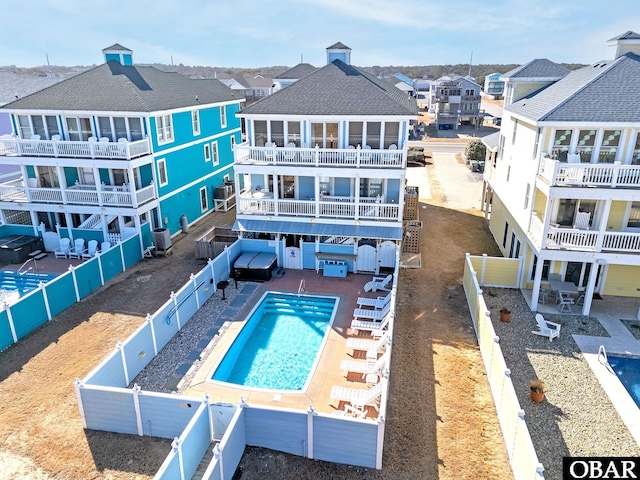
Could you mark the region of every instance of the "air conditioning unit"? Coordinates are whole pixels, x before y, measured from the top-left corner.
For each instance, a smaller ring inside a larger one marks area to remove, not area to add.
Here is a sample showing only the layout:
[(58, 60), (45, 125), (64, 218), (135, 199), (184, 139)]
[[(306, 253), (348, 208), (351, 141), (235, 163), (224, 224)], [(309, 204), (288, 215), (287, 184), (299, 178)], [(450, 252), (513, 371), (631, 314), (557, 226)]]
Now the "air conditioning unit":
[(234, 181), (230, 180), (228, 180), (224, 182), (225, 187), (226, 186), (230, 186), (231, 188), (232, 194), (235, 193), (235, 186)]
[(219, 199), (226, 199), (230, 197), (234, 194), (232, 185), (221, 185), (217, 187), (216, 186), (214, 194), (214, 198)]

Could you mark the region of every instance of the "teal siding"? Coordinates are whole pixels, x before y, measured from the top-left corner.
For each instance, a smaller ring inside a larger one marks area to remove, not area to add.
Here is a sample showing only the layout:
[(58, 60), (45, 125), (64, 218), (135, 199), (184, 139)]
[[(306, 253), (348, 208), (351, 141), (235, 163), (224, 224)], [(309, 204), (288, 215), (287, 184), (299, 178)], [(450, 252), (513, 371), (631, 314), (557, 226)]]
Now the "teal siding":
[(102, 265), (104, 280), (106, 282), (118, 274), (122, 272), (122, 264), (120, 254), (119, 247), (115, 246), (117, 247), (113, 247), (105, 253), (101, 254), (100, 259)]
[(77, 168), (73, 167), (63, 167), (66, 185), (74, 186), (73, 185), (77, 182), (79, 182), (79, 177), (78, 173)]
[(85, 248), (88, 248), (88, 240), (96, 240), (100, 243), (104, 241), (104, 234), (102, 230), (90, 229), (71, 229), (74, 240), (80, 238), (85, 239)]
[(143, 245), (146, 247), (150, 246), (153, 242), (151, 234), (151, 227), (150, 223), (143, 223), (141, 226), (141, 233), (143, 241)]
[(141, 184), (143, 187), (149, 185), (153, 180), (153, 173), (152, 166), (151, 164), (148, 164), (144, 165), (139, 168)]
[(47, 283), (45, 287), (49, 304), (51, 315), (54, 316), (76, 302), (75, 290), (74, 288), (73, 279), (70, 273), (66, 273), (51, 282)]
[(119, 54), (106, 54), (105, 56), (105, 60), (106, 62), (113, 61), (120, 63), (120, 58)]
[(101, 281), (98, 262), (97, 258), (94, 258), (76, 268), (75, 273), (80, 297), (83, 298), (101, 286)]
[(40, 290), (21, 299), (21, 301), (11, 306), (11, 311), (15, 329), (18, 339), (22, 338), (35, 329), (48, 321), (48, 319), (43, 294)]
[(29, 178), (36, 178), (35, 169), (36, 168), (32, 165), (27, 165), (26, 168), (27, 174)]
[(112, 182), (111, 181), (109, 174), (109, 170), (107, 169), (101, 169), (103, 168), (99, 169), (99, 174), (100, 182), (105, 184), (108, 185)]
[(2, 232), (3, 236), (16, 235), (34, 235), (34, 231), (32, 226), (20, 225), (15, 225), (9, 224), (3, 226), (3, 230)]
[(13, 337), (11, 332), (11, 328), (9, 323), (7, 313), (5, 310), (0, 313), (0, 351), (1, 351), (13, 344)]
[(142, 255), (139, 241), (139, 237), (136, 235), (122, 243), (122, 248), (124, 256), (126, 269), (129, 268), (136, 263), (142, 259)]
[(124, 54), (122, 55), (123, 61), (123, 65), (127, 66), (131, 66), (133, 65), (132, 56), (131, 54)]

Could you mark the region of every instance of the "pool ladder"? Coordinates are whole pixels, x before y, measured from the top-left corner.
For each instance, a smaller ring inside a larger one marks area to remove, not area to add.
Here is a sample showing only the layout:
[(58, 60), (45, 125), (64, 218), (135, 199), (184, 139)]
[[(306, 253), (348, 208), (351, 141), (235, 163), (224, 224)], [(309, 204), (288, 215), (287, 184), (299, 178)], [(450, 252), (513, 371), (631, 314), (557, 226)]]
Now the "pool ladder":
[(609, 365), (607, 354), (604, 345), (600, 345), (599, 347), (598, 354), (598, 361), (610, 371), (610, 372), (615, 374), (610, 364)]
[(30, 267), (24, 271), (22, 271), (23, 267), (29, 263), (33, 261), (37, 271), (37, 264), (35, 259), (33, 258), (29, 258), (31, 259), (27, 259), (20, 267), (17, 272), (18, 275), (23, 275), (29, 271), (33, 269), (33, 267)]
[(298, 291), (298, 295), (305, 292), (305, 279), (302, 279), (299, 286)]

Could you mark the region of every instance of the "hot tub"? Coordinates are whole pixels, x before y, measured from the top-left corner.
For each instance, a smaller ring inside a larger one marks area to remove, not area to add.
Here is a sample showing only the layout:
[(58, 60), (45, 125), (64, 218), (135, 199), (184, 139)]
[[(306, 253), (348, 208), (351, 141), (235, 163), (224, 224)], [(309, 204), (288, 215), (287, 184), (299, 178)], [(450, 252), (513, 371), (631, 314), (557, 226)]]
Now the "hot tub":
[(245, 252), (239, 256), (234, 265), (235, 278), (238, 280), (244, 280), (267, 281), (271, 279), (272, 275), (272, 270), (276, 267), (277, 258), (275, 254), (269, 253)]
[(44, 244), (41, 237), (24, 235), (15, 235), (0, 239), (0, 263), (7, 264), (7, 263), (16, 264), (24, 263), (29, 257), (29, 253), (38, 250), (44, 251)]

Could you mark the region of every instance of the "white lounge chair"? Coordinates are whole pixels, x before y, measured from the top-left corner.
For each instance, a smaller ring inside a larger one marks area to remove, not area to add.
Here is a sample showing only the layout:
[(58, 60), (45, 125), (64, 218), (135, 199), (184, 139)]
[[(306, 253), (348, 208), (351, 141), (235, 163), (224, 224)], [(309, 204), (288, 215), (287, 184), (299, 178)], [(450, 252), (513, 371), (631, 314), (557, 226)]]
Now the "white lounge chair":
[(333, 386), (330, 395), (330, 400), (336, 400), (349, 402), (353, 406), (363, 408), (366, 406), (373, 406), (377, 411), (379, 407), (379, 400), (382, 393), (382, 382), (380, 382), (368, 389), (357, 389), (339, 386)]
[(382, 330), (386, 328), (391, 316), (389, 312), (381, 321), (370, 321), (356, 320), (352, 320), (350, 327), (353, 330), (359, 330), (371, 331)]
[(348, 404), (344, 404), (343, 410), (335, 410), (333, 413), (334, 416), (347, 417), (353, 417), (361, 419), (366, 417), (367, 412), (366, 408), (358, 406), (353, 406)]
[(85, 241), (83, 238), (79, 238), (74, 241), (74, 246), (70, 251), (69, 249), (68, 256), (69, 258), (73, 258), (80, 259), (83, 253), (87, 252), (85, 245)]
[(98, 241), (96, 240), (90, 240), (88, 243), (88, 247), (86, 252), (82, 253), (81, 255), (83, 259), (87, 259), (91, 258), (96, 255), (98, 245)]
[(377, 321), (381, 321), (389, 312), (391, 307), (390, 303), (387, 303), (382, 310), (374, 310), (364, 309), (358, 308), (354, 310), (353, 319), (357, 320), (361, 318)]
[(382, 372), (386, 365), (387, 361), (387, 355), (383, 354), (380, 358), (373, 360), (360, 361), (356, 360), (344, 360), (341, 362), (340, 369), (347, 372), (362, 373), (364, 378), (369, 374), (377, 374)]
[(59, 247), (54, 250), (55, 259), (56, 258), (67, 258), (70, 250), (71, 250), (70, 239), (68, 238), (61, 238)]
[(111, 243), (107, 241), (101, 243), (100, 253), (102, 254), (104, 253), (111, 248)]
[(384, 331), (380, 337), (376, 340), (356, 337), (351, 337), (347, 339), (346, 346), (346, 350), (361, 351), (366, 351), (369, 358), (369, 351), (376, 354), (379, 352), (389, 343), (389, 335), (388, 331)]
[(391, 291), (384, 297), (380, 296), (376, 298), (358, 297), (357, 302), (359, 308), (368, 307), (372, 307), (376, 310), (380, 310), (384, 308), (390, 302), (391, 298)]
[(375, 292), (378, 290), (386, 291), (390, 291), (390, 288), (388, 286), (392, 279), (392, 274), (390, 274), (385, 277), (378, 277), (374, 276), (372, 281), (368, 282), (364, 285), (364, 290), (367, 292), (371, 291)]
[(541, 314), (536, 314), (535, 318), (538, 326), (540, 330), (531, 332), (534, 334), (548, 337), (550, 342), (555, 338), (559, 336), (561, 325), (557, 323), (549, 321), (544, 319)]

